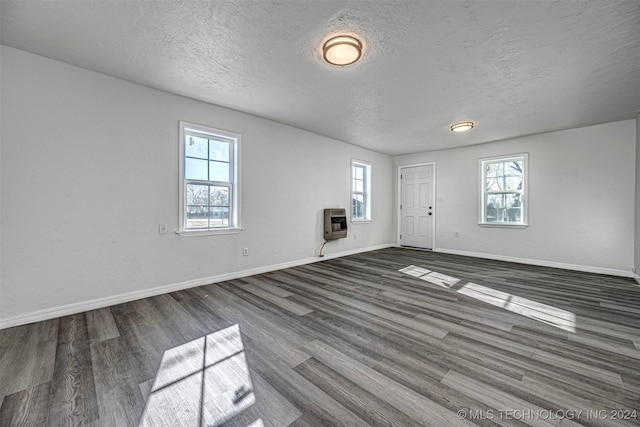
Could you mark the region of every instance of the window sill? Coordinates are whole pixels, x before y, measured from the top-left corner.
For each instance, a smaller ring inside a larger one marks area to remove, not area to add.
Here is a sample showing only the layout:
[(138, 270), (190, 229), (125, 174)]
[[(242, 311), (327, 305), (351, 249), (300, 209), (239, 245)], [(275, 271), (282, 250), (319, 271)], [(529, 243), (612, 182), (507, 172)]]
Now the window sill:
[(479, 223), (477, 224), (481, 227), (494, 228), (505, 228), (520, 229), (524, 229), (528, 227), (528, 224), (516, 223)]
[(184, 230), (176, 231), (176, 233), (182, 237), (198, 237), (205, 236), (220, 235), (237, 234), (244, 230), (242, 228), (222, 228), (224, 229), (201, 230)]
[(365, 224), (372, 223), (372, 220), (353, 220), (352, 218), (351, 223), (354, 224)]

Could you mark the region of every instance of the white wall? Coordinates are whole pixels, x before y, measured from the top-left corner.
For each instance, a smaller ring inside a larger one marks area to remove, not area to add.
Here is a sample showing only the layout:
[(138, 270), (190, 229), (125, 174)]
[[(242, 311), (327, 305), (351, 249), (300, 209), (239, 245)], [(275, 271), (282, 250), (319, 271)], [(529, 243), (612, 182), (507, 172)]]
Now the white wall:
[[(128, 294), (183, 282), (315, 258), (322, 240), (322, 209), (328, 207), (349, 207), (350, 161), (352, 157), (373, 163), (373, 223), (351, 226), (348, 238), (330, 242), (324, 251), (329, 255), (388, 244), (393, 241), (393, 166), (391, 157), (247, 114), (169, 94), (3, 46), (1, 55), (2, 119), (1, 187), (2, 194), (1, 241), (1, 318), (7, 326), (36, 313), (49, 317), (57, 307), (84, 309), (83, 303)], [(185, 120), (242, 134), (242, 225), (245, 231), (231, 236), (181, 237), (176, 234), (158, 235), (158, 223), (168, 223), (170, 229), (178, 228), (178, 120)], [(242, 247), (249, 247), (250, 256), (242, 257)]]
[[(634, 243), (635, 149), (635, 119), (620, 122), (525, 137), (456, 149), (430, 152), (395, 157), (396, 166), (431, 161), (436, 162), (436, 248), (445, 251), (481, 254), (498, 259), (513, 258), (544, 265), (555, 265), (595, 271), (630, 275), (633, 263)], [(479, 158), (520, 153), (529, 152), (529, 227), (525, 229), (509, 229), (478, 227)], [(455, 238), (455, 232), (459, 232), (461, 237)]]

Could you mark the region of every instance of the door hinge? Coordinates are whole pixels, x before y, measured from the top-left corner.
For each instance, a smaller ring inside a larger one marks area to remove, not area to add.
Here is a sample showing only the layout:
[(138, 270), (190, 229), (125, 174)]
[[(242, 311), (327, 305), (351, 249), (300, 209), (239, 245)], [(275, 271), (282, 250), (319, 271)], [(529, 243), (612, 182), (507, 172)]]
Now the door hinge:
[(400, 210), (402, 210), (402, 204), (400, 204)]
[(402, 239), (402, 235), (400, 235), (400, 239)]

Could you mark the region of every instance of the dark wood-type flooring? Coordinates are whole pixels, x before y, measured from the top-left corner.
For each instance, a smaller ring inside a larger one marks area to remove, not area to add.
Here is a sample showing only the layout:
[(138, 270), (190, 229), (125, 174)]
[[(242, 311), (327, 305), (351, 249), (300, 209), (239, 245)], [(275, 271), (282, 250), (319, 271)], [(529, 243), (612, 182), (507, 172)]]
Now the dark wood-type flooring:
[[(153, 297), (101, 309), (0, 331), (0, 426), (82, 425), (97, 426), (177, 425), (308, 426), (351, 425), (446, 426), (469, 425), (640, 425), (640, 287), (629, 279), (405, 249), (389, 248)], [(518, 301), (531, 301), (534, 307), (553, 307), (574, 316), (575, 333), (506, 309), (508, 303), (493, 305), (458, 292), (468, 281), (510, 295)], [(451, 289), (397, 271), (412, 265), (460, 279)]]

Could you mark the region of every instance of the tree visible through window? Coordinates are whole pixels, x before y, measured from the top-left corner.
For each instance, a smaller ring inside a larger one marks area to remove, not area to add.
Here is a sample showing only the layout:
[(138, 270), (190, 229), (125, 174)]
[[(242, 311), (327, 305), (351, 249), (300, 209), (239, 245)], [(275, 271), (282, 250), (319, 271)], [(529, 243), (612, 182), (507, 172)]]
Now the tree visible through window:
[(480, 222), (499, 225), (526, 225), (526, 215), (525, 202), (527, 154), (519, 154), (521, 155), (481, 160), (482, 205)]
[(237, 146), (239, 142), (239, 135), (197, 125), (181, 122), (181, 154), (183, 182), (182, 207), (181, 213), (182, 219), (182, 230), (188, 231), (201, 230), (210, 230), (237, 227)]

